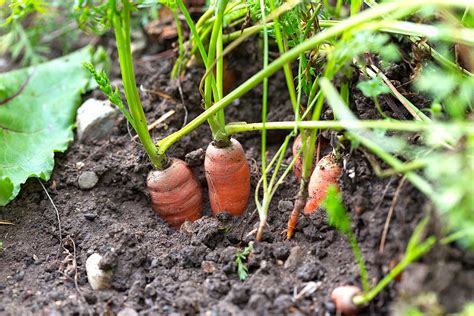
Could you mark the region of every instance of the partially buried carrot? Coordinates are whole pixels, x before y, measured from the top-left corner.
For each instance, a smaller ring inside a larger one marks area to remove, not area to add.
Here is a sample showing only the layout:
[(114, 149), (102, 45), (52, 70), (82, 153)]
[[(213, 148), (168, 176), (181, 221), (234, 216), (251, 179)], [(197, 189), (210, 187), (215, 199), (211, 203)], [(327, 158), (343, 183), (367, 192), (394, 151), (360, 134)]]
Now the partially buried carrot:
[(328, 189), (330, 185), (334, 185), (338, 187), (337, 181), (340, 176), (342, 171), (337, 162), (334, 155), (330, 154), (323, 157), (317, 164), (311, 176), (310, 181), (308, 185), (308, 198), (306, 204), (304, 208), (304, 213), (309, 214), (315, 211), (325, 199)]
[(249, 165), (242, 147), (240, 143), (234, 139), (230, 139), (230, 146), (219, 148), (212, 143), (207, 148), (204, 165), (205, 165), (206, 177), (209, 189), (209, 196), (211, 207), (213, 214), (225, 212), (238, 216), (242, 214), (247, 205), (250, 193), (250, 176)]
[[(292, 148), (293, 157), (296, 157), (295, 163), (293, 166), (293, 171), (295, 175), (295, 176), (298, 180), (301, 179), (302, 172), (303, 158), (303, 154), (300, 150), (302, 146), (302, 141), (301, 134), (299, 134), (295, 139)], [(310, 174), (313, 172), (314, 168), (314, 163), (318, 160), (319, 154), (321, 147), (324, 147), (326, 144), (323, 138), (319, 138), (313, 160), (313, 165), (312, 163)], [(307, 137), (307, 145), (309, 145), (308, 140), (309, 142), (310, 137)]]
[(147, 180), (147, 187), (150, 194), (154, 211), (173, 227), (177, 228), (187, 220), (194, 221), (202, 216), (203, 203), (202, 202), (202, 188), (189, 166), (184, 161), (177, 159), (171, 159), (170, 164), (165, 170), (156, 170), (149, 172)]

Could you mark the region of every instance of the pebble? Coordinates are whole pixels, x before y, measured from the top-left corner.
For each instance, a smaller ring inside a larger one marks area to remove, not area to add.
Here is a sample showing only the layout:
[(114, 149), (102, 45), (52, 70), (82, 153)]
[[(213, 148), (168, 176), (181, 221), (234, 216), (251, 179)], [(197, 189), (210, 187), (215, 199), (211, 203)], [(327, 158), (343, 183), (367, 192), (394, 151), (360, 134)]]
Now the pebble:
[(88, 221), (93, 221), (97, 216), (97, 214), (95, 213), (85, 213), (84, 215), (85, 219), (90, 220)]
[(99, 264), (102, 258), (102, 256), (97, 253), (94, 253), (86, 259), (86, 268), (87, 278), (89, 283), (94, 290), (98, 290), (110, 287), (110, 283), (112, 276), (112, 270), (106, 271), (99, 268)]
[(118, 312), (117, 316), (137, 316), (139, 315), (137, 311), (131, 308), (127, 307)]
[(80, 189), (85, 190), (92, 189), (97, 183), (99, 179), (96, 173), (92, 171), (85, 171), (79, 176), (78, 180), (78, 184)]
[(87, 100), (81, 105), (77, 111), (76, 123), (79, 140), (83, 143), (88, 143), (103, 139), (110, 135), (112, 129), (116, 122), (117, 116), (117, 111), (108, 100), (99, 100), (91, 98)]

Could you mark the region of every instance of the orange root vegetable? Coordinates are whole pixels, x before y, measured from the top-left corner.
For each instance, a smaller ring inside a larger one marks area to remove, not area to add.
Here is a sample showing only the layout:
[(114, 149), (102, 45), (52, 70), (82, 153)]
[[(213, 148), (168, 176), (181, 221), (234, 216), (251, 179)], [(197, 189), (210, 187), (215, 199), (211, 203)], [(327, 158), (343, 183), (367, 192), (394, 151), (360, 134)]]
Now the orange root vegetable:
[(362, 294), (361, 290), (355, 286), (341, 286), (334, 289), (331, 294), (331, 298), (335, 305), (338, 312), (347, 315), (356, 315), (360, 307), (353, 302), (354, 297)]
[(295, 139), (292, 148), (293, 157), (297, 157), (294, 165), (293, 166), (293, 171), (297, 179), (301, 179), (302, 169), (302, 154), (301, 152), (298, 154), (299, 151), (302, 146), (302, 141), (300, 133)]
[[(293, 166), (293, 171), (295, 175), (295, 176), (298, 180), (301, 179), (303, 164), (303, 155), (301, 151), (299, 155), (298, 156), (298, 152), (299, 152), (302, 145), (301, 133), (295, 139), (292, 148), (293, 157), (297, 157), (294, 165)], [(319, 137), (319, 141), (318, 141), (316, 150), (314, 154), (313, 165), (312, 163), (310, 174), (313, 172), (314, 168), (314, 163), (318, 160), (321, 144), (325, 145), (323, 139)], [(308, 136), (307, 141), (309, 141), (309, 137)]]
[(231, 139), (231, 145), (220, 149), (211, 143), (207, 149), (204, 163), (209, 190), (209, 195), (212, 212), (215, 214), (222, 212), (226, 212), (237, 216), (241, 215), (247, 206), (250, 193), (250, 174), (249, 165), (242, 147), (240, 143), (235, 139)]
[(309, 214), (315, 211), (325, 199), (328, 189), (330, 185), (334, 185), (338, 187), (337, 181), (340, 176), (342, 171), (332, 154), (323, 157), (317, 164), (311, 176), (310, 181), (308, 185), (308, 198), (306, 204), (304, 208), (304, 213)]
[(298, 194), (291, 214), (290, 215), (287, 225), (287, 239), (290, 240), (293, 236), (297, 225), (298, 219), (300, 213), (303, 209), (305, 205), (306, 198), (304, 186), (302, 190), (300, 187), (300, 191)]
[(151, 197), (152, 205), (153, 210), (157, 213), (167, 222), (173, 227), (178, 228), (187, 220), (193, 221), (201, 217), (203, 208), (202, 189), (201, 185), (195, 177), (190, 167), (184, 161), (177, 159), (171, 159), (170, 166), (163, 170), (154, 170), (149, 173), (147, 179), (147, 187)]

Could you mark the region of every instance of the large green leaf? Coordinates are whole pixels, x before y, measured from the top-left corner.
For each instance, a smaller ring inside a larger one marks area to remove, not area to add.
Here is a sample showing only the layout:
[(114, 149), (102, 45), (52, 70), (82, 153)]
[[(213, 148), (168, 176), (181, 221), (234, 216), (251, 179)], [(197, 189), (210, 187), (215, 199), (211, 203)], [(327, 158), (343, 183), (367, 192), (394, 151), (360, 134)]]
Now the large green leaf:
[(92, 59), (91, 49), (87, 47), (74, 53), (37, 66), (17, 70), (0, 75), (0, 205), (5, 205), (17, 196), (22, 184), (30, 177), (36, 177), (46, 180), (50, 179), (54, 164), (54, 152), (62, 152), (66, 150), (68, 145), (73, 139), (73, 128), (77, 107), (81, 100), (81, 95), (85, 90), (89, 81), (89, 74), (82, 68), (82, 63)]

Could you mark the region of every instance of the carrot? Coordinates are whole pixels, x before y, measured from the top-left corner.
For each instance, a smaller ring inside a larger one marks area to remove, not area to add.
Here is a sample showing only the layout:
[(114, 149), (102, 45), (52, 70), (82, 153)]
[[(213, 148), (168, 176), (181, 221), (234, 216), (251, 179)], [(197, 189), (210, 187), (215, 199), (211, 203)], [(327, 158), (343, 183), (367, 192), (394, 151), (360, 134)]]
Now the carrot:
[(318, 208), (325, 198), (327, 193), (328, 187), (332, 184), (338, 187), (337, 181), (342, 171), (332, 154), (330, 154), (323, 157), (317, 164), (311, 176), (310, 181), (308, 187), (308, 198), (306, 204), (304, 208), (304, 213), (309, 214), (313, 212)]
[(219, 148), (212, 143), (207, 148), (204, 165), (205, 165), (206, 177), (209, 189), (209, 197), (212, 211), (214, 215), (221, 212), (226, 212), (237, 216), (242, 214), (247, 205), (250, 193), (250, 176), (249, 165), (242, 147), (240, 143), (234, 139), (230, 139), (230, 146)]
[[(293, 166), (293, 171), (295, 175), (295, 176), (298, 180), (301, 179), (302, 170), (303, 156), (302, 151), (298, 156), (298, 152), (299, 152), (302, 145), (301, 133), (295, 139), (292, 148), (293, 157), (297, 157), (294, 165)], [(320, 153), (321, 145), (324, 147), (326, 145), (324, 141), (324, 139), (320, 138), (319, 139), (317, 143), (317, 149), (314, 154), (313, 165), (312, 163), (310, 174), (313, 172), (315, 162), (318, 161), (319, 153)], [(309, 142), (309, 137), (307, 139)]]
[(346, 315), (356, 315), (360, 307), (353, 302), (354, 297), (363, 293), (358, 287), (354, 286), (339, 286), (333, 290), (331, 294), (331, 298), (334, 303), (336, 307), (337, 312)]
[(161, 217), (173, 227), (177, 228), (187, 220), (194, 221), (202, 216), (203, 203), (202, 200), (202, 188), (189, 166), (184, 161), (173, 158), (167, 168), (163, 170), (154, 170), (149, 173), (147, 179), (147, 187), (151, 197), (152, 207)]
[(302, 135), (298, 134), (294, 141), (292, 148), (293, 157), (297, 157), (294, 165), (293, 166), (293, 171), (295, 175), (296, 178), (299, 179), (301, 178), (302, 170), (302, 155), (301, 151), (299, 154), (300, 149), (302, 146), (302, 141), (301, 136)]

